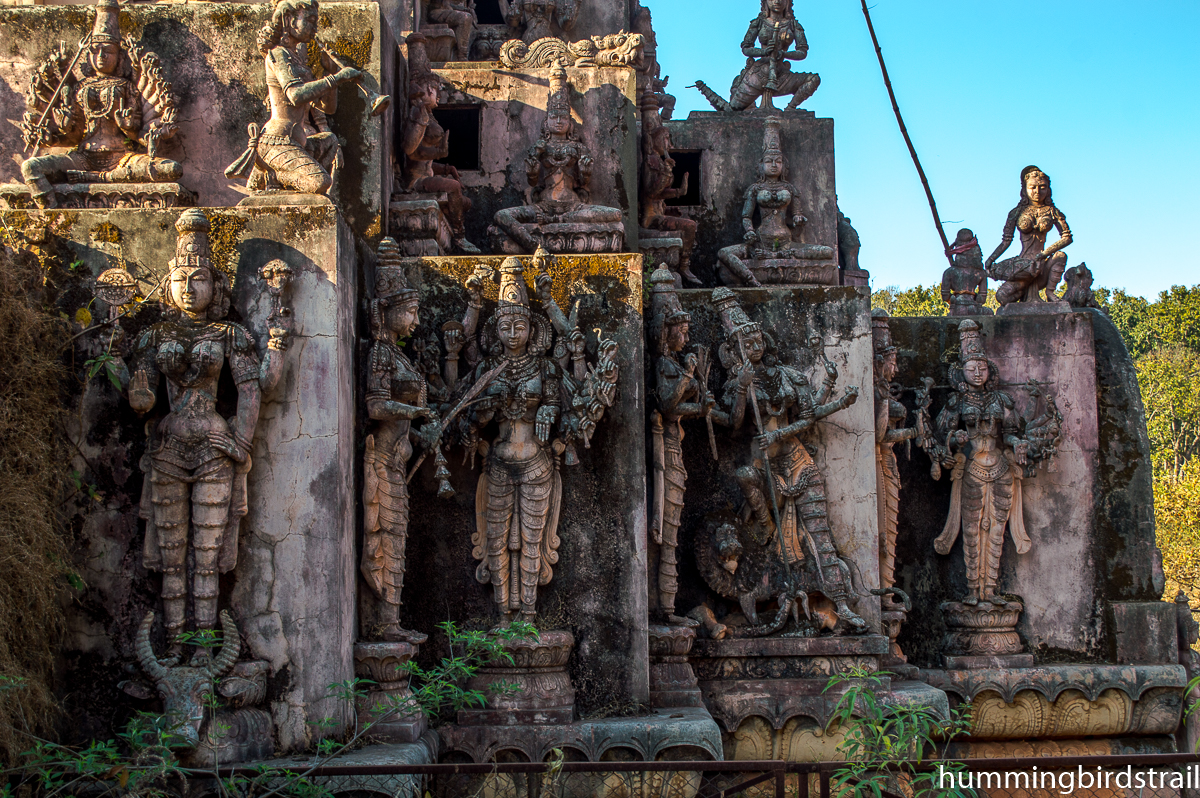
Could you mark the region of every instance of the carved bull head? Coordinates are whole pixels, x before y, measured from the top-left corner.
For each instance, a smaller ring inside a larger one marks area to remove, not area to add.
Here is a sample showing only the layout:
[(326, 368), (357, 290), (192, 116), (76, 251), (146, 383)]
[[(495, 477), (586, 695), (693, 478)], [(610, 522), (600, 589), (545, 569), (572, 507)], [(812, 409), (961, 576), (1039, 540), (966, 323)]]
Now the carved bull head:
[(207, 706), (217, 683), (232, 670), (237, 661), (240, 650), (239, 632), (230, 614), (222, 610), (221, 617), (223, 644), (219, 653), (212, 661), (201, 665), (180, 665), (169, 667), (159, 663), (149, 638), (156, 617), (153, 611), (147, 614), (138, 631), (135, 648), (140, 665), (148, 677), (153, 681), (164, 704), (164, 715), (178, 719), (179, 724), (175, 732), (180, 739), (174, 748), (185, 750), (194, 749), (200, 742)]

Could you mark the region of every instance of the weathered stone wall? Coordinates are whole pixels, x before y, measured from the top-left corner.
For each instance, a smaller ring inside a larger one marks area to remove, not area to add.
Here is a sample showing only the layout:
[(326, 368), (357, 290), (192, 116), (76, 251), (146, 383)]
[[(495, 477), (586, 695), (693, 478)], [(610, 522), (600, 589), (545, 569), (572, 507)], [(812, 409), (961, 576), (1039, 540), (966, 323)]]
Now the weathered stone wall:
[[(1094, 351), (1092, 318), (1087, 312), (981, 318), (986, 352), (998, 368), (1002, 389), (1012, 396), (1020, 413), (1031, 420), (1041, 412), (1022, 385), (1032, 379), (1047, 383), (1063, 416), (1062, 437), (1056, 457), (1023, 482), (1025, 525), (1034, 545), (1030, 553), (1018, 556), (1010, 537), (1006, 537), (1000, 572), (1000, 591), (1020, 596), (1026, 606), (1017, 631), (1038, 662), (1092, 661), (1104, 656), (1106, 579), (1103, 547), (1095, 537), (1097, 460), (1100, 443), (1097, 424), (1097, 359)], [(948, 511), (951, 485), (948, 473), (933, 481), (928, 457), (914, 446), (910, 458), (897, 446), (902, 481), (897, 552), (897, 585), (912, 595), (915, 607), (901, 633), (900, 644), (913, 662), (924, 667), (941, 665), (937, 657), (944, 629), (939, 602), (959, 599), (966, 591), (961, 536), (948, 556), (933, 554), (933, 539), (941, 533)], [(932, 413), (935, 420), (949, 394), (947, 362), (958, 353), (957, 319), (898, 318), (891, 321), (893, 339), (899, 350), (897, 383), (912, 388), (926, 375), (936, 379)], [(911, 406), (912, 392), (906, 392), (904, 399)]]
[[(538, 69), (519, 73), (490, 68), (488, 63), (475, 68), (437, 69), (445, 86), (439, 98), (439, 107), (481, 107), (480, 148), (480, 170), (460, 170), (466, 194), (475, 204), (467, 219), (468, 237), (478, 245), (487, 246), (486, 230), (498, 210), (528, 204), (525, 157), (541, 136), (545, 121), (550, 69)], [(627, 249), (637, 248), (637, 134), (634, 111), (635, 73), (631, 68), (567, 68), (572, 91), (572, 110), (576, 133), (594, 158), (590, 204), (619, 208), (624, 216)]]
[[(295, 327), (279, 385), (264, 400), (254, 440), (248, 490), (249, 513), (242, 525), (237, 569), (222, 578), (221, 608), (230, 608), (249, 649), (244, 656), (269, 661), (268, 702), (282, 750), (302, 748), (322, 732), (310, 723), (331, 716), (335, 734), (346, 719), (341, 704), (325, 698), (329, 684), (353, 678), (355, 485), (352, 342), (359, 269), (348, 229), (333, 208), (208, 209), (215, 262), (234, 277), (234, 302), (228, 319), (247, 325), (264, 352), (271, 304), (257, 272), (269, 260), (283, 258), (296, 273), (291, 293)], [(144, 528), (137, 516), (144, 478), (138, 464), (146, 446), (145, 424), (157, 422), (167, 410), (166, 392), (143, 420), (103, 375), (89, 382), (79, 410), (77, 469), (82, 483), (100, 486), (104, 496), (83, 513), (78, 530), (76, 566), (86, 587), (78, 598), (82, 611), (71, 612), (63, 656), (68, 665), (62, 683), (87, 697), (77, 710), (80, 726), (110, 736), (128, 709), (153, 709), (121, 694), (116, 683), (131, 676), (123, 667), (134, 663), (133, 636), (146, 611), (157, 610), (161, 576), (142, 567)], [(177, 211), (52, 211), (41, 215), (63, 253), (93, 275), (121, 263), (147, 287), (162, 278), (175, 251)], [(153, 303), (123, 323), (130, 343), (159, 316)], [(227, 372), (218, 397), (218, 412), (231, 416), (237, 399)], [(80, 340), (81, 351), (92, 357), (105, 349), (110, 336), (100, 333)], [(22, 230), (32, 213), (7, 212), (5, 223)], [(156, 631), (159, 652), (164, 650), (160, 624)]]
[[(673, 151), (701, 151), (700, 175), (690, 175), (690, 182), (699, 179), (701, 206), (677, 206), (683, 216), (700, 222), (692, 263), (693, 271), (708, 284), (717, 285), (717, 253), (721, 248), (743, 242), (742, 212), (746, 190), (759, 179), (765, 117), (756, 113), (728, 115), (711, 111), (691, 113), (686, 120), (674, 120), (666, 123), (671, 135)], [(834, 155), (834, 120), (817, 118), (809, 111), (782, 114), (781, 141), (787, 171), (785, 179), (798, 187), (803, 211), (808, 220), (802, 228), (799, 241), (809, 244), (837, 247), (837, 206)]]
[[(816, 388), (825, 376), (820, 352), (810, 347), (807, 339), (819, 335), (840, 374), (831, 399), (841, 396), (849, 385), (860, 387), (857, 403), (818, 422), (805, 440), (815, 451), (814, 460), (824, 478), (830, 527), (840, 554), (857, 564), (865, 589), (879, 586), (873, 419), (871, 396), (873, 358), (869, 314), (869, 296), (865, 288), (800, 288), (782, 290), (735, 289), (747, 315), (773, 337), (783, 363), (804, 372)], [(723, 602), (708, 590), (697, 568), (694, 553), (697, 535), (705, 534), (709, 518), (739, 510), (744, 500), (733, 472), (750, 462), (751, 438), (757, 433), (750, 408), (743, 428), (735, 433), (718, 425), (714, 428), (720, 460), (713, 462), (703, 421), (685, 422), (684, 459), (688, 474), (679, 549), (680, 591), (675, 605), (681, 614), (706, 601), (736, 609), (736, 602)], [(714, 355), (709, 389), (720, 393), (727, 376), (716, 359), (716, 347), (726, 339), (720, 318), (711, 305), (709, 289), (680, 290), (682, 307), (691, 313), (690, 338), (693, 345), (707, 346)], [(869, 596), (850, 603), (878, 633), (879, 599)]]
[[(164, 146), (160, 155), (183, 162), (182, 185), (196, 193), (199, 207), (232, 206), (246, 195), (244, 182), (227, 179), (223, 172), (246, 148), (248, 123), (264, 124), (269, 117), (263, 60), (256, 43), (257, 34), (270, 14), (270, 5), (231, 3), (130, 4), (121, 11), (121, 32), (158, 54), (179, 101), (179, 133)], [(0, 30), (4, 31), (5, 57), (0, 63), (0, 149), (9, 156), (0, 161), (0, 182), (19, 182), (23, 148), (19, 124), (26, 109), (24, 93), (36, 68), (64, 42), (73, 56), (73, 44), (92, 29), (93, 6), (57, 6), (0, 7)], [(330, 124), (342, 143), (345, 166), (335, 180), (334, 194), (353, 230), (368, 238), (379, 234), (391, 187), (392, 113), (371, 117), (364, 96), (353, 84), (341, 84), (337, 111)], [(375, 3), (322, 2), (317, 40), (338, 57), (364, 69), (363, 85), (386, 94), (391, 93), (397, 47)]]
[[(611, 713), (648, 700), (649, 686), (646, 591), (646, 473), (644, 460), (635, 454), (644, 451), (645, 394), (640, 382), (642, 372), (641, 255), (608, 255), (556, 258), (553, 268), (558, 303), (569, 314), (572, 303), (579, 302), (579, 327), (587, 336), (589, 353), (594, 356), (598, 329), (618, 344), (620, 375), (617, 401), (600, 423), (589, 449), (579, 448), (580, 464), (562, 467), (561, 545), (552, 583), (538, 589), (539, 629), (570, 629), (577, 641), (568, 668), (577, 693), (577, 711), (584, 716)], [(487, 629), (498, 621), (491, 586), (475, 581), (476, 560), (471, 557), (480, 459), (473, 470), (462, 463), (462, 448), (452, 448), (448, 455), (455, 497), (439, 500), (432, 462), (426, 462), (412, 482), (407, 573), (403, 596), (402, 621), (408, 627), (434, 634), (437, 623), (447, 619)], [(480, 258), (427, 258), (415, 277), (422, 291), (422, 327), (415, 336), (462, 317), (467, 305), (463, 283)], [(444, 639), (435, 634), (422, 650), (422, 657), (438, 658), (445, 652)], [(495, 309), (493, 286), (481, 316), (481, 328)], [(527, 265), (526, 277), (531, 282), (535, 271)], [(500, 258), (488, 258), (485, 262), (498, 267)]]

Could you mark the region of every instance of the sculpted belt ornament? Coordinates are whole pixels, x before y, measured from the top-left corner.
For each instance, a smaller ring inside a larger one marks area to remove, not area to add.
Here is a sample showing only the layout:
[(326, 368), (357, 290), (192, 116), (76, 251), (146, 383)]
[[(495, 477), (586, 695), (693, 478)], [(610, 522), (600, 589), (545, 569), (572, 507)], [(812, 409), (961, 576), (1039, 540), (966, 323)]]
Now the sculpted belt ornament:
[(984, 466), (976, 461), (972, 461), (968, 464), (967, 469), (972, 475), (985, 482), (993, 482), (1005, 474), (1010, 469), (1007, 460), (1003, 459), (990, 467)]

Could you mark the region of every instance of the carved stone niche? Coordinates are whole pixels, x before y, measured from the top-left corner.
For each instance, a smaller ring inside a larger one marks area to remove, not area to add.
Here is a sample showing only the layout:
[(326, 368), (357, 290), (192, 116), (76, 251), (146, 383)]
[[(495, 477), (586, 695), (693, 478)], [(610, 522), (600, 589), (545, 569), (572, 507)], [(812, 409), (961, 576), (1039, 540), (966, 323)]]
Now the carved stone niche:
[(657, 707), (704, 707), (697, 679), (687, 658), (697, 637), (694, 628), (686, 626), (674, 626), (652, 625), (649, 629), (650, 651), (650, 689), (651, 705)]
[[(359, 722), (363, 724), (370, 723), (389, 706), (399, 705), (412, 695), (409, 685), (409, 676), (406, 668), (417, 652), (417, 646), (407, 642), (358, 642), (354, 646), (355, 674), (360, 678), (368, 679), (375, 683), (358, 701)], [(398, 713), (394, 716), (376, 724), (370, 733), (373, 740), (389, 743), (417, 743), (429, 726), (423, 713)]]
[(389, 207), (389, 233), (400, 245), (406, 256), (435, 256), (449, 254), (452, 250), (452, 234), (444, 208), (449, 200), (445, 193), (433, 194), (409, 194), (404, 201), (392, 201)]
[[(565, 631), (550, 631), (540, 633), (540, 639), (518, 639), (505, 643), (505, 650), (512, 658), (512, 665), (483, 668), (468, 681), (468, 690), (480, 690), (486, 697), (485, 708), (459, 710), (458, 723), (465, 726), (484, 726), (530, 724), (567, 724), (573, 721), (575, 693), (566, 666), (575, 642), (572, 633)], [(498, 689), (502, 684), (515, 688), (511, 691)]]

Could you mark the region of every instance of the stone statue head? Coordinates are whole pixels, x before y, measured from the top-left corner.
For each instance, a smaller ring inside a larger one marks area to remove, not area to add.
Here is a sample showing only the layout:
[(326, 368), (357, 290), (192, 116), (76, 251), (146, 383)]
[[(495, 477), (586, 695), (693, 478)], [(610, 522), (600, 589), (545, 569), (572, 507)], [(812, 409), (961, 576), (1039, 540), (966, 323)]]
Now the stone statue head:
[(101, 0), (97, 4), (93, 29), (87, 41), (87, 50), (88, 64), (96, 74), (111, 75), (117, 71), (121, 59), (119, 20), (119, 0)]
[(970, 319), (966, 319), (959, 324), (960, 342), (960, 361), (950, 369), (950, 380), (961, 392), (970, 388), (991, 391), (998, 387), (999, 379), (996, 365), (986, 357), (983, 344), (982, 331), (978, 323)]
[(227, 315), (231, 300), (229, 278), (212, 264), (209, 237), (210, 224), (206, 216), (197, 209), (188, 209), (175, 222), (178, 235), (176, 256), (170, 263), (170, 272), (163, 300), (167, 307), (179, 313), (194, 316), (202, 315), (210, 320), (221, 320)]
[(898, 349), (892, 343), (890, 331), (890, 317), (886, 310), (877, 307), (871, 311), (874, 363), (874, 374), (878, 382), (885, 384), (890, 383), (896, 373), (896, 358)]
[(787, 181), (787, 170), (781, 144), (781, 119), (777, 117), (770, 117), (766, 122), (762, 155), (759, 168), (759, 179), (766, 181)]
[(687, 343), (688, 328), (691, 316), (683, 310), (675, 286), (675, 275), (667, 269), (660, 267), (653, 272), (650, 278), (651, 288), (651, 334), (658, 343), (660, 354), (667, 355), (671, 352), (681, 350)]
[(1021, 205), (1053, 205), (1050, 177), (1036, 166), (1030, 165), (1023, 169), (1021, 173)]
[(392, 340), (410, 335), (419, 323), (419, 295), (417, 290), (410, 287), (404, 260), (398, 243), (392, 237), (384, 237), (377, 249), (378, 258), (374, 289), (375, 296), (371, 303), (371, 319), (372, 335), (375, 340)]
[(264, 56), (281, 43), (286, 36), (300, 42), (312, 41), (316, 31), (318, 4), (316, 0), (276, 0), (271, 18), (258, 33), (258, 48)]
[(550, 90), (547, 101), (547, 115), (543, 125), (543, 136), (547, 137), (553, 135), (571, 137), (574, 131), (574, 124), (570, 99), (571, 88), (563, 62), (559, 59), (551, 69), (550, 80)]
[(761, 14), (766, 15), (773, 12), (776, 16), (783, 15), (790, 17), (794, 17), (793, 4), (793, 0), (761, 0)]
[(440, 80), (432, 70), (427, 51), (427, 39), (422, 33), (412, 33), (405, 39), (408, 54), (409, 80), (408, 96), (411, 104), (419, 103), (430, 104), (430, 95), (432, 95), (432, 105), (436, 105), (437, 95), (441, 85)]

